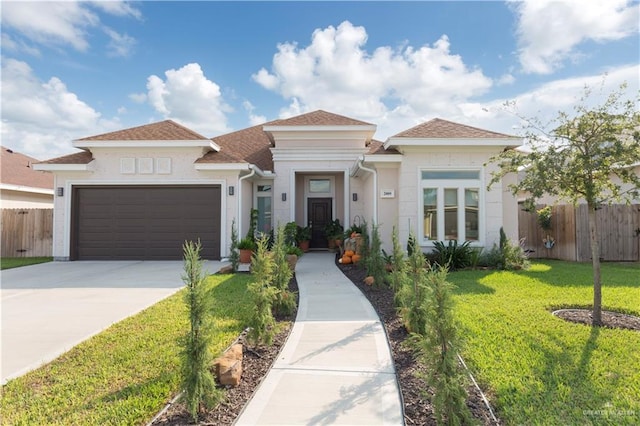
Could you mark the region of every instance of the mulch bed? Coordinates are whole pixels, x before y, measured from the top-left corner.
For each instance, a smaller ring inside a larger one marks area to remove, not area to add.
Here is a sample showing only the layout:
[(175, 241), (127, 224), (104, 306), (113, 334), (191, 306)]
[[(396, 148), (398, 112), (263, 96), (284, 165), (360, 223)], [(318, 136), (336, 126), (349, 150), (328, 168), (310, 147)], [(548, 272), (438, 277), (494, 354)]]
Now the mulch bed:
[[(609, 311), (601, 311), (602, 327), (613, 328), (629, 329), (631, 330), (640, 331), (640, 317)], [(553, 311), (552, 314), (567, 321), (593, 326), (592, 317), (592, 311), (589, 309), (576, 309), (561, 309)]]
[[(424, 366), (416, 361), (410, 348), (403, 343), (409, 336), (396, 312), (392, 290), (388, 288), (372, 288), (362, 283), (365, 276), (363, 268), (353, 265), (336, 264), (342, 271), (365, 295), (377, 312), (385, 327), (390, 344), (404, 405), (405, 425), (436, 425), (430, 398), (431, 394), (423, 380), (417, 377), (417, 373), (424, 370)], [(275, 337), (273, 346), (269, 347), (248, 348), (242, 334), (238, 341), (244, 345), (243, 360), (243, 371), (241, 383), (237, 388), (227, 388), (225, 398), (214, 410), (201, 413), (200, 425), (232, 425), (272, 365), (289, 334), (292, 324), (284, 319), (280, 319), (287, 327)], [(469, 385), (467, 404), (474, 418), (482, 425), (495, 425), (490, 412), (483, 401), (482, 396), (475, 386)], [(153, 424), (165, 426), (183, 425), (192, 424), (183, 403), (179, 401), (170, 406)], [(297, 291), (297, 283), (294, 276), (289, 286), (292, 291)], [(426, 389), (430, 397), (423, 395)]]
[[(271, 367), (287, 339), (292, 327), (292, 318), (296, 317), (296, 312), (289, 318), (275, 318), (283, 329), (275, 337), (272, 346), (251, 347), (247, 344), (244, 333), (239, 336), (238, 343), (243, 343), (243, 370), (240, 384), (236, 387), (221, 386), (225, 391), (225, 399), (212, 410), (200, 413), (199, 425), (232, 425), (256, 389)], [(193, 424), (184, 404), (179, 401), (174, 404), (151, 424), (166, 426), (184, 425)], [(294, 275), (289, 285), (291, 291), (298, 291), (297, 282)]]
[[(342, 271), (365, 295), (377, 312), (385, 327), (392, 352), (396, 371), (404, 405), (405, 425), (437, 425), (430, 399), (431, 393), (424, 381), (415, 376), (417, 372), (424, 371), (424, 367), (414, 358), (412, 350), (403, 343), (409, 336), (396, 311), (393, 292), (390, 288), (375, 288), (365, 285), (363, 281), (366, 274), (363, 268), (352, 264), (344, 265), (336, 263)], [(467, 390), (468, 397), (466, 402), (474, 418), (483, 425), (492, 425), (496, 424), (484, 402), (480, 393), (475, 386), (470, 385)], [(423, 394), (425, 390), (429, 393), (429, 399)]]

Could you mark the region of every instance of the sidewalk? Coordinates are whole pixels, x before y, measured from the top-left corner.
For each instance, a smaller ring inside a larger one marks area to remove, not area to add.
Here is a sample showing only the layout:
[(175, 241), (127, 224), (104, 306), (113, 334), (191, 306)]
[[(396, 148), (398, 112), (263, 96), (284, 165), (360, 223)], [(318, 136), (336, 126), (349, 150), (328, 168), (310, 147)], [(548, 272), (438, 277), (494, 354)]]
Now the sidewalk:
[(289, 338), (274, 365), (236, 422), (238, 425), (403, 425), (403, 419), (399, 391), (390, 350), (382, 324), (369, 302), (335, 265), (333, 253), (307, 253), (298, 262), (296, 272), (300, 295), (298, 314)]

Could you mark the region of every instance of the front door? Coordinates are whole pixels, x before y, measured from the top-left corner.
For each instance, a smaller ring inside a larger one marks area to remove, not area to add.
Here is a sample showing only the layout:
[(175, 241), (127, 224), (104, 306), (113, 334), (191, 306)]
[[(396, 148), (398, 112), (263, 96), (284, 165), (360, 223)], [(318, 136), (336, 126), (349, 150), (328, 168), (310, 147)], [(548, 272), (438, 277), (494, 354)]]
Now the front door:
[(308, 224), (311, 229), (311, 233), (310, 248), (328, 248), (328, 243), (324, 230), (325, 226), (332, 220), (332, 198), (308, 198)]

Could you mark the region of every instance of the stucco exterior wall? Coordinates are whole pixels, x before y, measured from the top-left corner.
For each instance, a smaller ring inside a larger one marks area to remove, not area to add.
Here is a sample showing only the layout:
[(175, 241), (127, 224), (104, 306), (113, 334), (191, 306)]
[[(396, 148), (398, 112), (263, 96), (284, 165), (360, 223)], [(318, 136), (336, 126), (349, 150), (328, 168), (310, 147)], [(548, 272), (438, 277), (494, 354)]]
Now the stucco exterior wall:
[[(227, 255), (230, 242), (231, 226), (233, 219), (237, 217), (237, 191), (239, 174), (237, 170), (195, 170), (194, 161), (202, 155), (202, 148), (165, 149), (161, 148), (146, 149), (124, 148), (92, 148), (94, 160), (91, 171), (56, 172), (56, 187), (64, 187), (64, 196), (54, 198), (54, 222), (53, 255), (56, 260), (68, 260), (70, 253), (71, 200), (74, 186), (83, 185), (184, 185), (213, 184), (221, 186), (222, 205), (221, 220), (221, 257)], [(132, 174), (122, 163), (122, 159), (132, 159), (135, 166)], [(236, 195), (228, 196), (228, 185), (236, 186)], [(166, 161), (161, 159), (170, 159), (170, 169), (163, 169), (161, 163)], [(243, 198), (247, 192), (250, 198), (252, 193), (250, 189), (243, 192)], [(145, 169), (145, 165), (150, 165), (150, 169)]]
[(481, 245), (490, 247), (499, 240), (499, 230), (503, 223), (503, 197), (502, 184), (493, 185), (490, 191), (486, 191), (486, 186), (491, 178), (491, 172), (496, 170), (496, 166), (490, 164), (483, 166), (491, 157), (499, 152), (499, 148), (465, 147), (406, 147), (402, 150), (404, 155), (398, 174), (398, 225), (400, 241), (407, 242), (410, 231), (417, 235), (419, 231), (418, 220), (421, 220), (421, 202), (420, 185), (421, 181), (420, 170), (425, 169), (459, 169), (470, 168), (480, 170), (480, 185), (483, 214), (484, 231), (482, 238)]

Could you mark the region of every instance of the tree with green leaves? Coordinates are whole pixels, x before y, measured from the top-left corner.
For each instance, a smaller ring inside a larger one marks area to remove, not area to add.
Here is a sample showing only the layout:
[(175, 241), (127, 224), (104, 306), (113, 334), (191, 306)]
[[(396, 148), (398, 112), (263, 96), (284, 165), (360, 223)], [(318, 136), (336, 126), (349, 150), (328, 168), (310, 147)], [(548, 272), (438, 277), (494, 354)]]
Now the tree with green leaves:
[(560, 112), (550, 124), (542, 125), (539, 120), (529, 119), (525, 135), (530, 143), (531, 152), (526, 155), (513, 150), (508, 150), (490, 160), (498, 164), (499, 169), (493, 176), (489, 186), (499, 182), (506, 174), (523, 172), (523, 178), (509, 188), (515, 194), (523, 190), (534, 200), (548, 194), (573, 204), (584, 202), (588, 205), (588, 220), (593, 268), (593, 283), (594, 291), (592, 320), (594, 325), (601, 325), (601, 283), (599, 233), (596, 221), (596, 212), (601, 204), (616, 202), (629, 202), (640, 194), (640, 178), (634, 170), (640, 163), (640, 113), (638, 109), (640, 94), (633, 94), (630, 98), (626, 91), (627, 85), (623, 84), (598, 105), (590, 106), (588, 101), (593, 92), (587, 86), (573, 113)]

